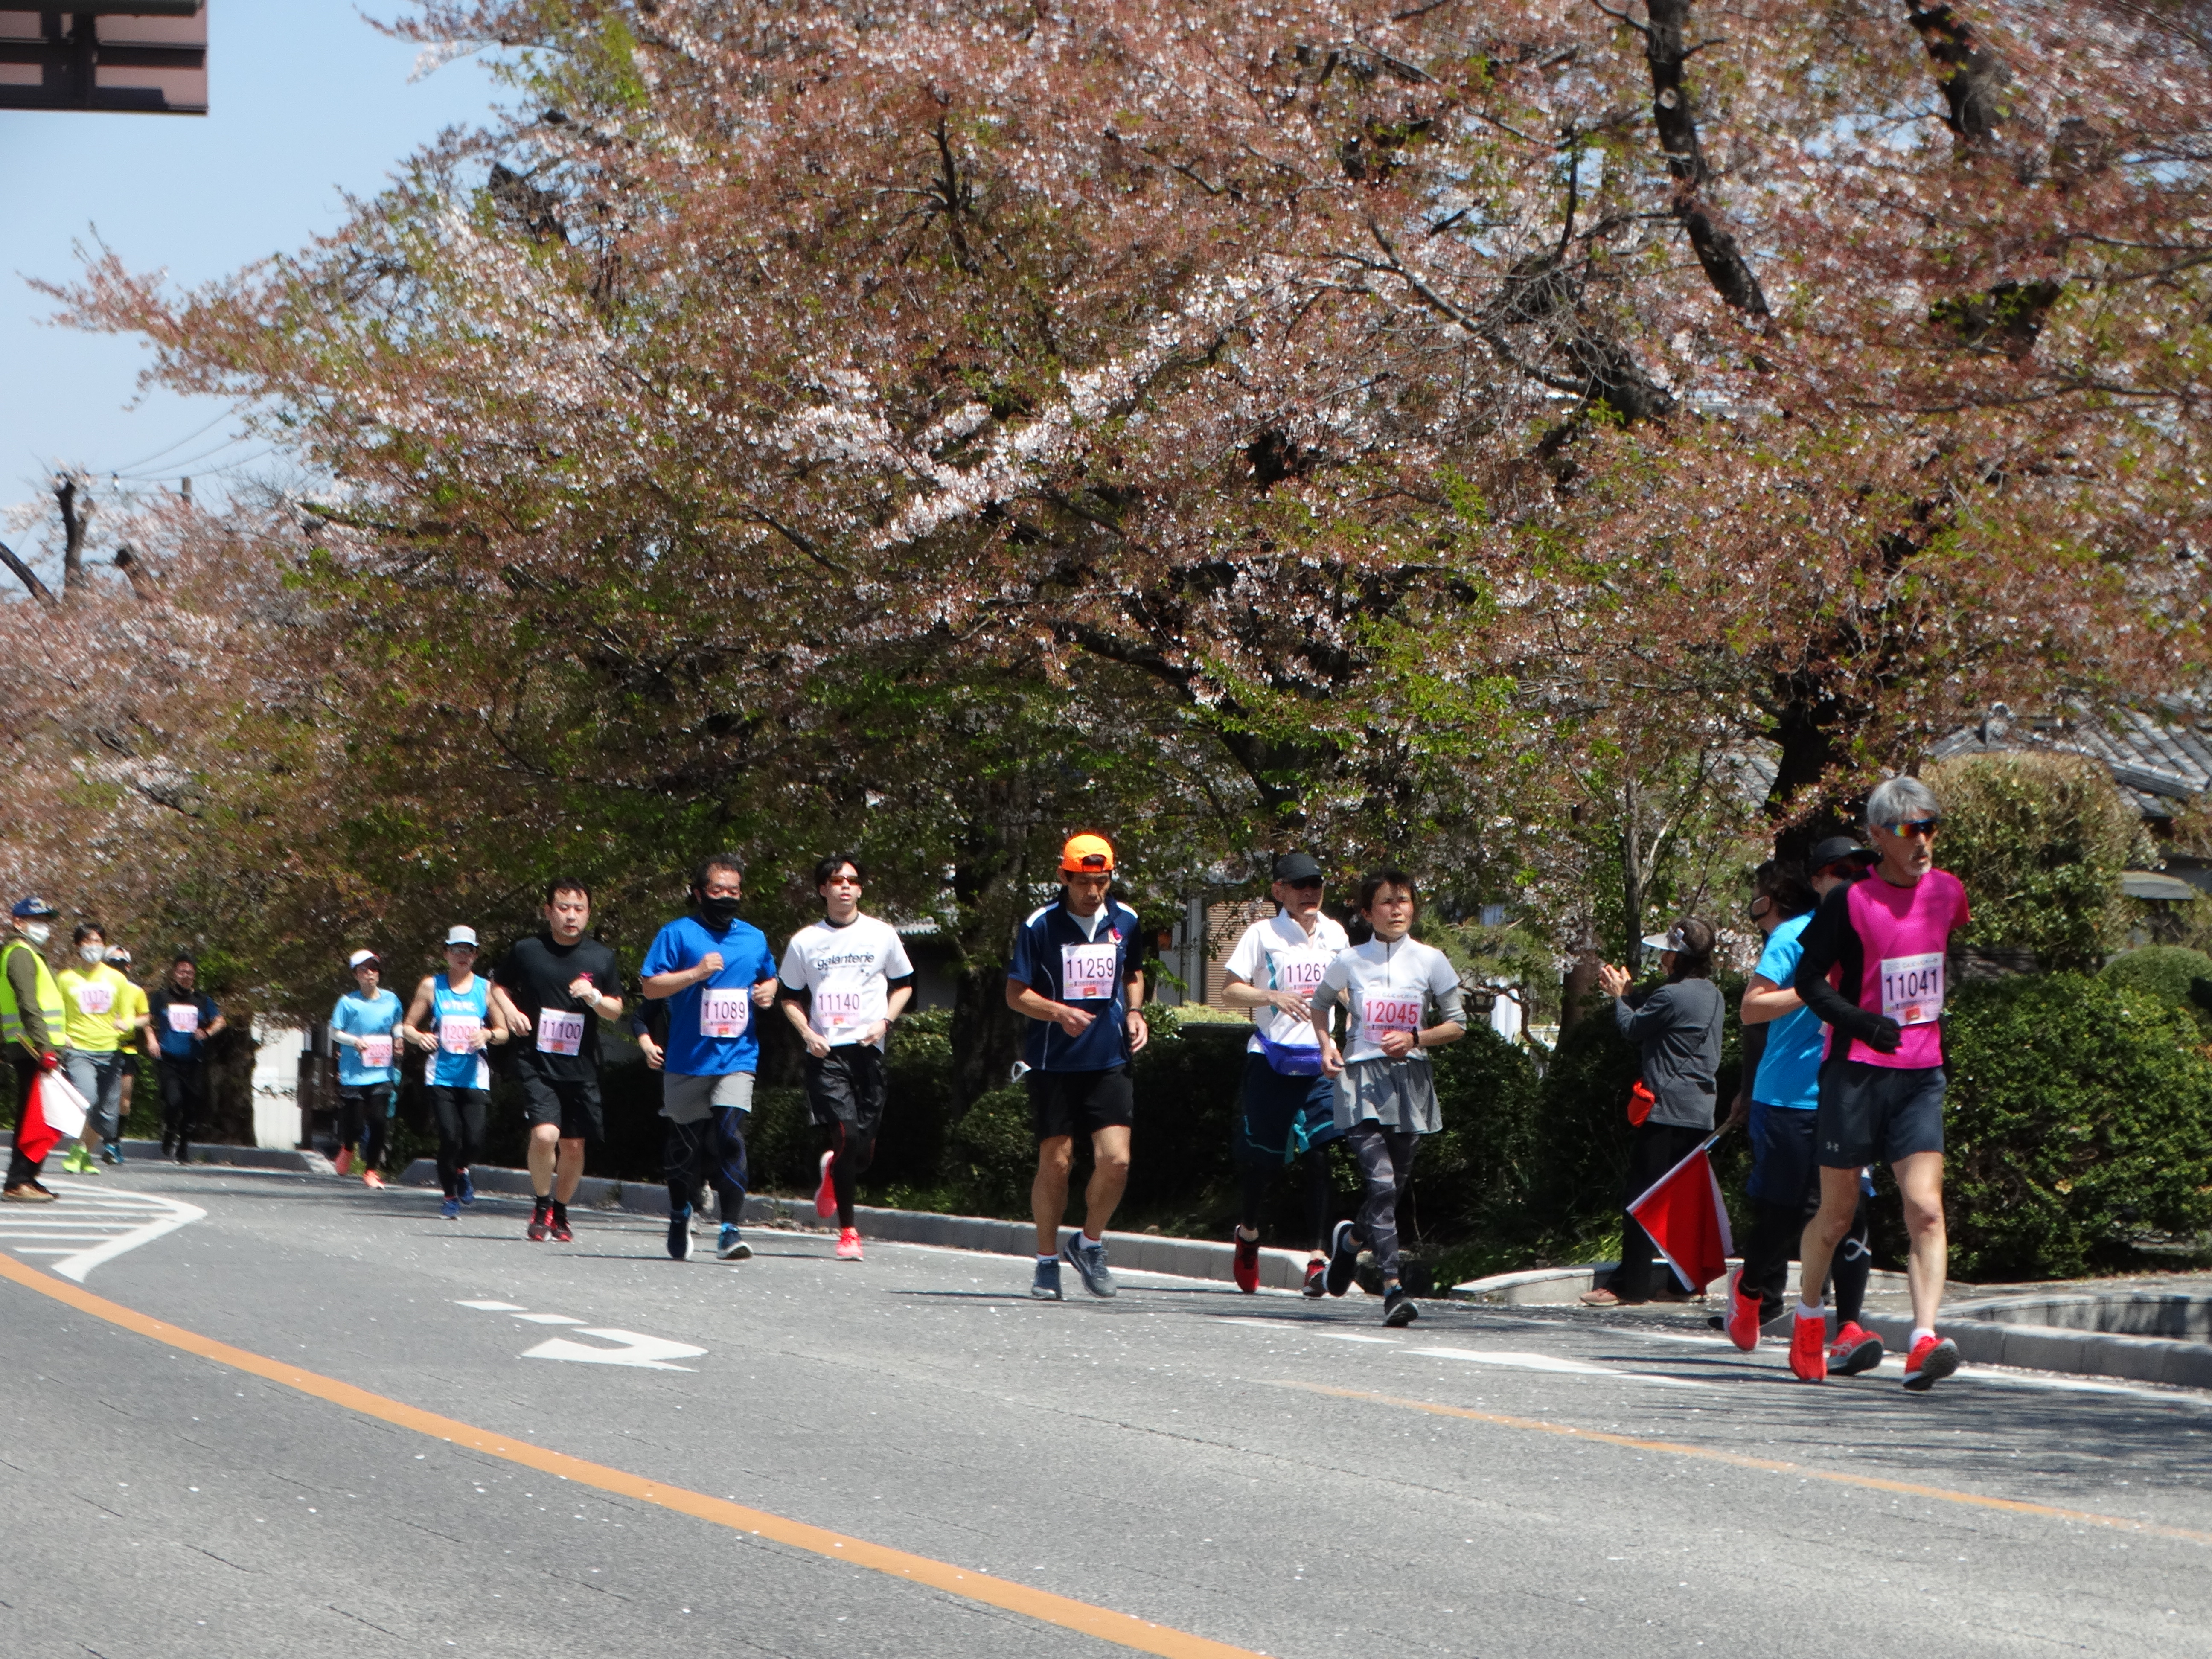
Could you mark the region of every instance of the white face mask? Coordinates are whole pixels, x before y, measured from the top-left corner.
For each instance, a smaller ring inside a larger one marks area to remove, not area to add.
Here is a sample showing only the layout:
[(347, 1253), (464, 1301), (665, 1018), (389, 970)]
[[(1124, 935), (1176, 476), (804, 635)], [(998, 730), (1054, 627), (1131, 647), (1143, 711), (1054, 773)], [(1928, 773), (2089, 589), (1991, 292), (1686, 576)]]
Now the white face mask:
[(97, 965), (105, 960), (105, 948), (98, 945), (87, 945), (80, 947), (80, 957), (88, 964)]
[(32, 921), (26, 924), (23, 930), (26, 938), (34, 945), (44, 945), (51, 937), (51, 928), (46, 922)]

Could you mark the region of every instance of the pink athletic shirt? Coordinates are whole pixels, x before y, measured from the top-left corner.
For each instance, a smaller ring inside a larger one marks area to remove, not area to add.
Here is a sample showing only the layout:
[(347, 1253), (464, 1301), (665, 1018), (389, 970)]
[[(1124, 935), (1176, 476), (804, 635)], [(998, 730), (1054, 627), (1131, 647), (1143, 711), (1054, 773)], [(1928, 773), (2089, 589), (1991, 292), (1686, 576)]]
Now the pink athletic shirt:
[(1873, 872), (1848, 889), (1848, 915), (1863, 951), (1863, 981), (1856, 998), (1860, 1006), (1893, 1018), (1903, 1029), (1900, 1048), (1887, 1055), (1853, 1038), (1846, 1058), (1879, 1066), (1903, 1069), (1934, 1067), (1943, 1064), (1939, 1018), (1943, 1010), (1947, 984), (1946, 957), (1950, 933), (1969, 921), (1969, 906), (1962, 884), (1948, 872), (1933, 868), (1911, 887), (1901, 889)]

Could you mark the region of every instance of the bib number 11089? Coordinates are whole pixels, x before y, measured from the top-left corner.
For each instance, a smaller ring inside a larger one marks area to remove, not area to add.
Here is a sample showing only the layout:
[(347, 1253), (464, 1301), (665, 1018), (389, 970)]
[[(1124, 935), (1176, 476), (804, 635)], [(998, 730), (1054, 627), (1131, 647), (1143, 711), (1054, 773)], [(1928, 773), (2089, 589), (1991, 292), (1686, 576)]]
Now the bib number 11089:
[(743, 1035), (749, 1022), (750, 993), (744, 989), (708, 989), (702, 991), (700, 1006), (701, 1036), (710, 1040), (732, 1040)]

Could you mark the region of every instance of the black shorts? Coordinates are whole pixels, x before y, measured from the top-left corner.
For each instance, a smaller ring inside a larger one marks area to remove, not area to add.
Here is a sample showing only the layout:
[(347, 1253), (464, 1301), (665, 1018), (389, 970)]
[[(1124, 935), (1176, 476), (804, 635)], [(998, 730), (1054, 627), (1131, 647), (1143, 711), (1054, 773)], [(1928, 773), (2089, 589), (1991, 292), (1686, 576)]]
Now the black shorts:
[(1748, 1127), (1753, 1154), (1752, 1170), (1746, 1187), (1747, 1195), (1761, 1203), (1784, 1206), (1800, 1206), (1818, 1191), (1817, 1110), (1777, 1107), (1756, 1101), (1751, 1104)]
[(600, 1090), (597, 1080), (555, 1081), (530, 1070), (519, 1070), (517, 1077), (524, 1095), (526, 1120), (532, 1127), (557, 1124), (562, 1139), (604, 1139)]
[(814, 1121), (824, 1127), (843, 1122), (850, 1139), (872, 1140), (879, 1129), (887, 1098), (884, 1055), (872, 1044), (856, 1043), (834, 1047), (825, 1058), (807, 1057), (805, 1070), (806, 1096)]
[(1286, 1075), (1274, 1071), (1263, 1054), (1247, 1052), (1243, 1079), (1242, 1108), (1232, 1148), (1240, 1165), (1261, 1168), (1279, 1167), (1308, 1149), (1341, 1137), (1334, 1119), (1335, 1080), (1324, 1075)]
[(1947, 1079), (1942, 1067), (1905, 1068), (1879, 1066), (1859, 1061), (1830, 1060), (1820, 1071), (1818, 1118), (1819, 1163), (1824, 1168), (1856, 1168), (1876, 1162), (1893, 1164), (1910, 1155), (1944, 1150), (1942, 1113)]
[(1079, 1073), (1032, 1071), (1027, 1074), (1035, 1136), (1040, 1141), (1059, 1137), (1092, 1133), (1107, 1127), (1130, 1127), (1133, 1122), (1133, 1092), (1131, 1079), (1125, 1066)]

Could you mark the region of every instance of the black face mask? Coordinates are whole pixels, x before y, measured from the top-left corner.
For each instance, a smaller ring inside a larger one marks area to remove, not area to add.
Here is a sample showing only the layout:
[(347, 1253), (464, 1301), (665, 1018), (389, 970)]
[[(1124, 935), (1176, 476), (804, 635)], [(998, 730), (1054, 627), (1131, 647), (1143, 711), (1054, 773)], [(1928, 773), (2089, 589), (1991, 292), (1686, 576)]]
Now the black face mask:
[(739, 906), (738, 899), (726, 897), (712, 897), (700, 895), (696, 902), (702, 915), (709, 925), (718, 930), (724, 928), (736, 918)]

